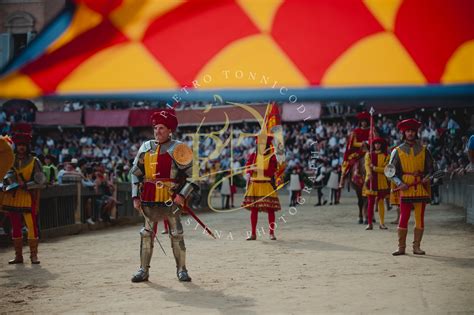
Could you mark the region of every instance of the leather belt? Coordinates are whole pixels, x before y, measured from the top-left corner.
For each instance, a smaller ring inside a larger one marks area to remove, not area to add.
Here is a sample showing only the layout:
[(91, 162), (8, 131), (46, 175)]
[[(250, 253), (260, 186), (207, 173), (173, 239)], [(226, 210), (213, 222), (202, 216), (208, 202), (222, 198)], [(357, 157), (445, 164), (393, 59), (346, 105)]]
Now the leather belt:
[(146, 180), (143, 182), (147, 183), (151, 183), (155, 184), (161, 182), (176, 182), (176, 180), (171, 178), (159, 178), (161, 179)]
[(410, 173), (412, 172), (404, 172), (403, 175), (408, 175), (416, 177), (422, 177), (423, 175), (422, 173), (418, 172)]
[(268, 183), (266, 182), (270, 183), (272, 181), (270, 180), (252, 180), (251, 178), (251, 182), (260, 183)]

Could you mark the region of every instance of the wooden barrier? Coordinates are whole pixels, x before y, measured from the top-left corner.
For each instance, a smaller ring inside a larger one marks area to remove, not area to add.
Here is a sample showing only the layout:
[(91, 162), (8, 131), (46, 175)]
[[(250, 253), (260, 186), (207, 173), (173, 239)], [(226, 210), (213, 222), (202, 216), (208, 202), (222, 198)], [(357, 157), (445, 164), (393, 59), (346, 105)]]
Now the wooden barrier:
[(474, 173), (467, 173), (469, 174), (455, 176), (452, 178), (447, 178), (443, 179), (443, 183), (440, 187), (440, 196), (441, 202), (454, 205), (460, 207), (464, 208), (466, 211), (466, 222), (474, 225)]
[[(110, 225), (110, 223), (104, 223), (97, 220), (101, 215), (101, 209), (98, 209), (99, 203), (96, 202), (101, 196), (95, 193), (94, 187), (86, 187), (82, 185), (80, 181), (71, 179), (70, 183), (59, 185), (52, 185), (42, 190), (40, 196), (38, 221), (41, 239), (75, 234), (86, 231), (100, 229)], [(131, 187), (130, 183), (116, 183), (115, 188), (114, 197), (121, 203), (112, 212), (113, 220), (112, 224), (125, 224), (142, 222), (142, 218), (134, 208), (131, 196)], [(196, 212), (199, 212), (208, 210), (207, 203), (208, 188), (204, 185), (199, 192), (202, 196), (200, 200), (193, 199), (190, 204), (194, 207)], [(93, 225), (87, 223), (88, 216), (91, 215), (97, 223)], [(3, 220), (6, 224), (5, 228), (9, 231), (9, 224), (8, 220)], [(9, 236), (5, 236), (5, 243), (10, 245)]]

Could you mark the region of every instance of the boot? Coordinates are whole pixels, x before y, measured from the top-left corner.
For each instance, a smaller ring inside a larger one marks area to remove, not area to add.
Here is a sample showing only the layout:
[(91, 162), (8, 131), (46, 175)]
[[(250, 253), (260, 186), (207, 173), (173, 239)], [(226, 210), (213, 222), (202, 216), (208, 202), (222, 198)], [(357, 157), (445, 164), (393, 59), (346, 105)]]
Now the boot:
[(23, 263), (22, 249), (23, 245), (23, 239), (21, 238), (17, 238), (19, 239), (13, 239), (13, 243), (15, 251), (15, 258), (9, 261), (8, 263), (11, 264), (18, 264)]
[(186, 249), (184, 239), (182, 234), (175, 235), (171, 234), (171, 245), (176, 264), (178, 280), (182, 282), (190, 282), (191, 278), (188, 273), (186, 266)]
[(30, 248), (30, 259), (32, 264), (40, 264), (40, 261), (39, 261), (37, 256), (38, 252), (38, 244), (39, 240), (37, 239), (28, 239), (28, 243)]
[(398, 228), (398, 240), (399, 238), (398, 246), (398, 250), (392, 253), (393, 256), (405, 255), (406, 241), (407, 233), (407, 229), (402, 228)]
[(248, 241), (252, 240), (256, 240), (256, 234), (255, 236), (254, 234), (249, 236), (245, 239)]
[(140, 267), (136, 273), (133, 276), (131, 280), (132, 282), (136, 283), (146, 281), (148, 281), (149, 277), (149, 273), (148, 269), (147, 269)]
[(180, 271), (177, 271), (177, 276), (179, 280), (179, 281), (184, 282), (191, 282), (192, 280), (192, 279), (188, 274), (187, 270), (185, 269), (184, 269)]
[(425, 251), (421, 250), (420, 246), (424, 230), (415, 228), (414, 231), (414, 232), (413, 253), (417, 255), (425, 255)]
[(140, 232), (141, 237), (140, 256), (140, 261), (141, 265), (137, 272), (132, 277), (131, 281), (135, 283), (139, 282), (148, 281), (149, 277), (149, 272), (150, 264), (153, 252), (154, 242), (153, 236), (153, 232), (143, 227)]

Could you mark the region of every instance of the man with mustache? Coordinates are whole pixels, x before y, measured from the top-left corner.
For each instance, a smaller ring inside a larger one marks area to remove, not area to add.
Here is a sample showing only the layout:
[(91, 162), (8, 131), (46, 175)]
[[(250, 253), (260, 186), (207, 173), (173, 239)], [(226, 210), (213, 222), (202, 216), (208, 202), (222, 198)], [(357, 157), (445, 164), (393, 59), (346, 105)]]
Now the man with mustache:
[(141, 238), (140, 256), (141, 266), (132, 278), (132, 282), (148, 281), (150, 265), (156, 231), (154, 226), (159, 220), (167, 219), (169, 223), (169, 235), (176, 264), (178, 281), (192, 281), (185, 266), (186, 252), (180, 214), (185, 203), (191, 192), (198, 189), (197, 184), (192, 181), (192, 172), (193, 152), (187, 145), (171, 138), (178, 125), (178, 121), (174, 109), (163, 109), (154, 113), (151, 118), (154, 132), (154, 139), (144, 142), (138, 152), (130, 172), (131, 176), (133, 204), (136, 209), (142, 212), (145, 218), (145, 223), (140, 232)]
[(411, 210), (414, 209), (415, 217), (414, 239), (413, 246), (413, 253), (417, 255), (424, 255), (425, 253), (420, 247), (421, 242), (424, 230), (424, 214), (426, 205), (430, 200), (430, 176), (433, 171), (433, 160), (431, 154), (427, 148), (418, 142), (417, 132), (422, 123), (414, 119), (406, 119), (398, 123), (397, 127), (402, 134), (404, 142), (393, 150), (391, 156), (389, 164), (392, 164), (396, 170), (395, 176), (391, 178), (400, 192), (400, 216), (398, 228), (398, 250), (391, 254), (396, 256), (405, 254), (407, 231)]

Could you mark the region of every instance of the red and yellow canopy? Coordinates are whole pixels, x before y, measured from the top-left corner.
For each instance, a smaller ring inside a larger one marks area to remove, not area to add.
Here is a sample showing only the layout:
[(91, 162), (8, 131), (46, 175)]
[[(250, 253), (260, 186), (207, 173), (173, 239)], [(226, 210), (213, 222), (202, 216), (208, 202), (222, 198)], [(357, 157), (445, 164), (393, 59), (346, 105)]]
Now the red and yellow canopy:
[(266, 98), (287, 98), (293, 94), (300, 99), (339, 95), (358, 96), (362, 95), (418, 93), (452, 92), (472, 95), (474, 79), (474, 1), (468, 0), (330, 0), (197, 0), (191, 1), (163, 0), (75, 0), (21, 55), (4, 69), (0, 84), (0, 98), (31, 98), (48, 95), (61, 96), (142, 96), (188, 98), (193, 95), (222, 93), (235, 98), (262, 95)]

